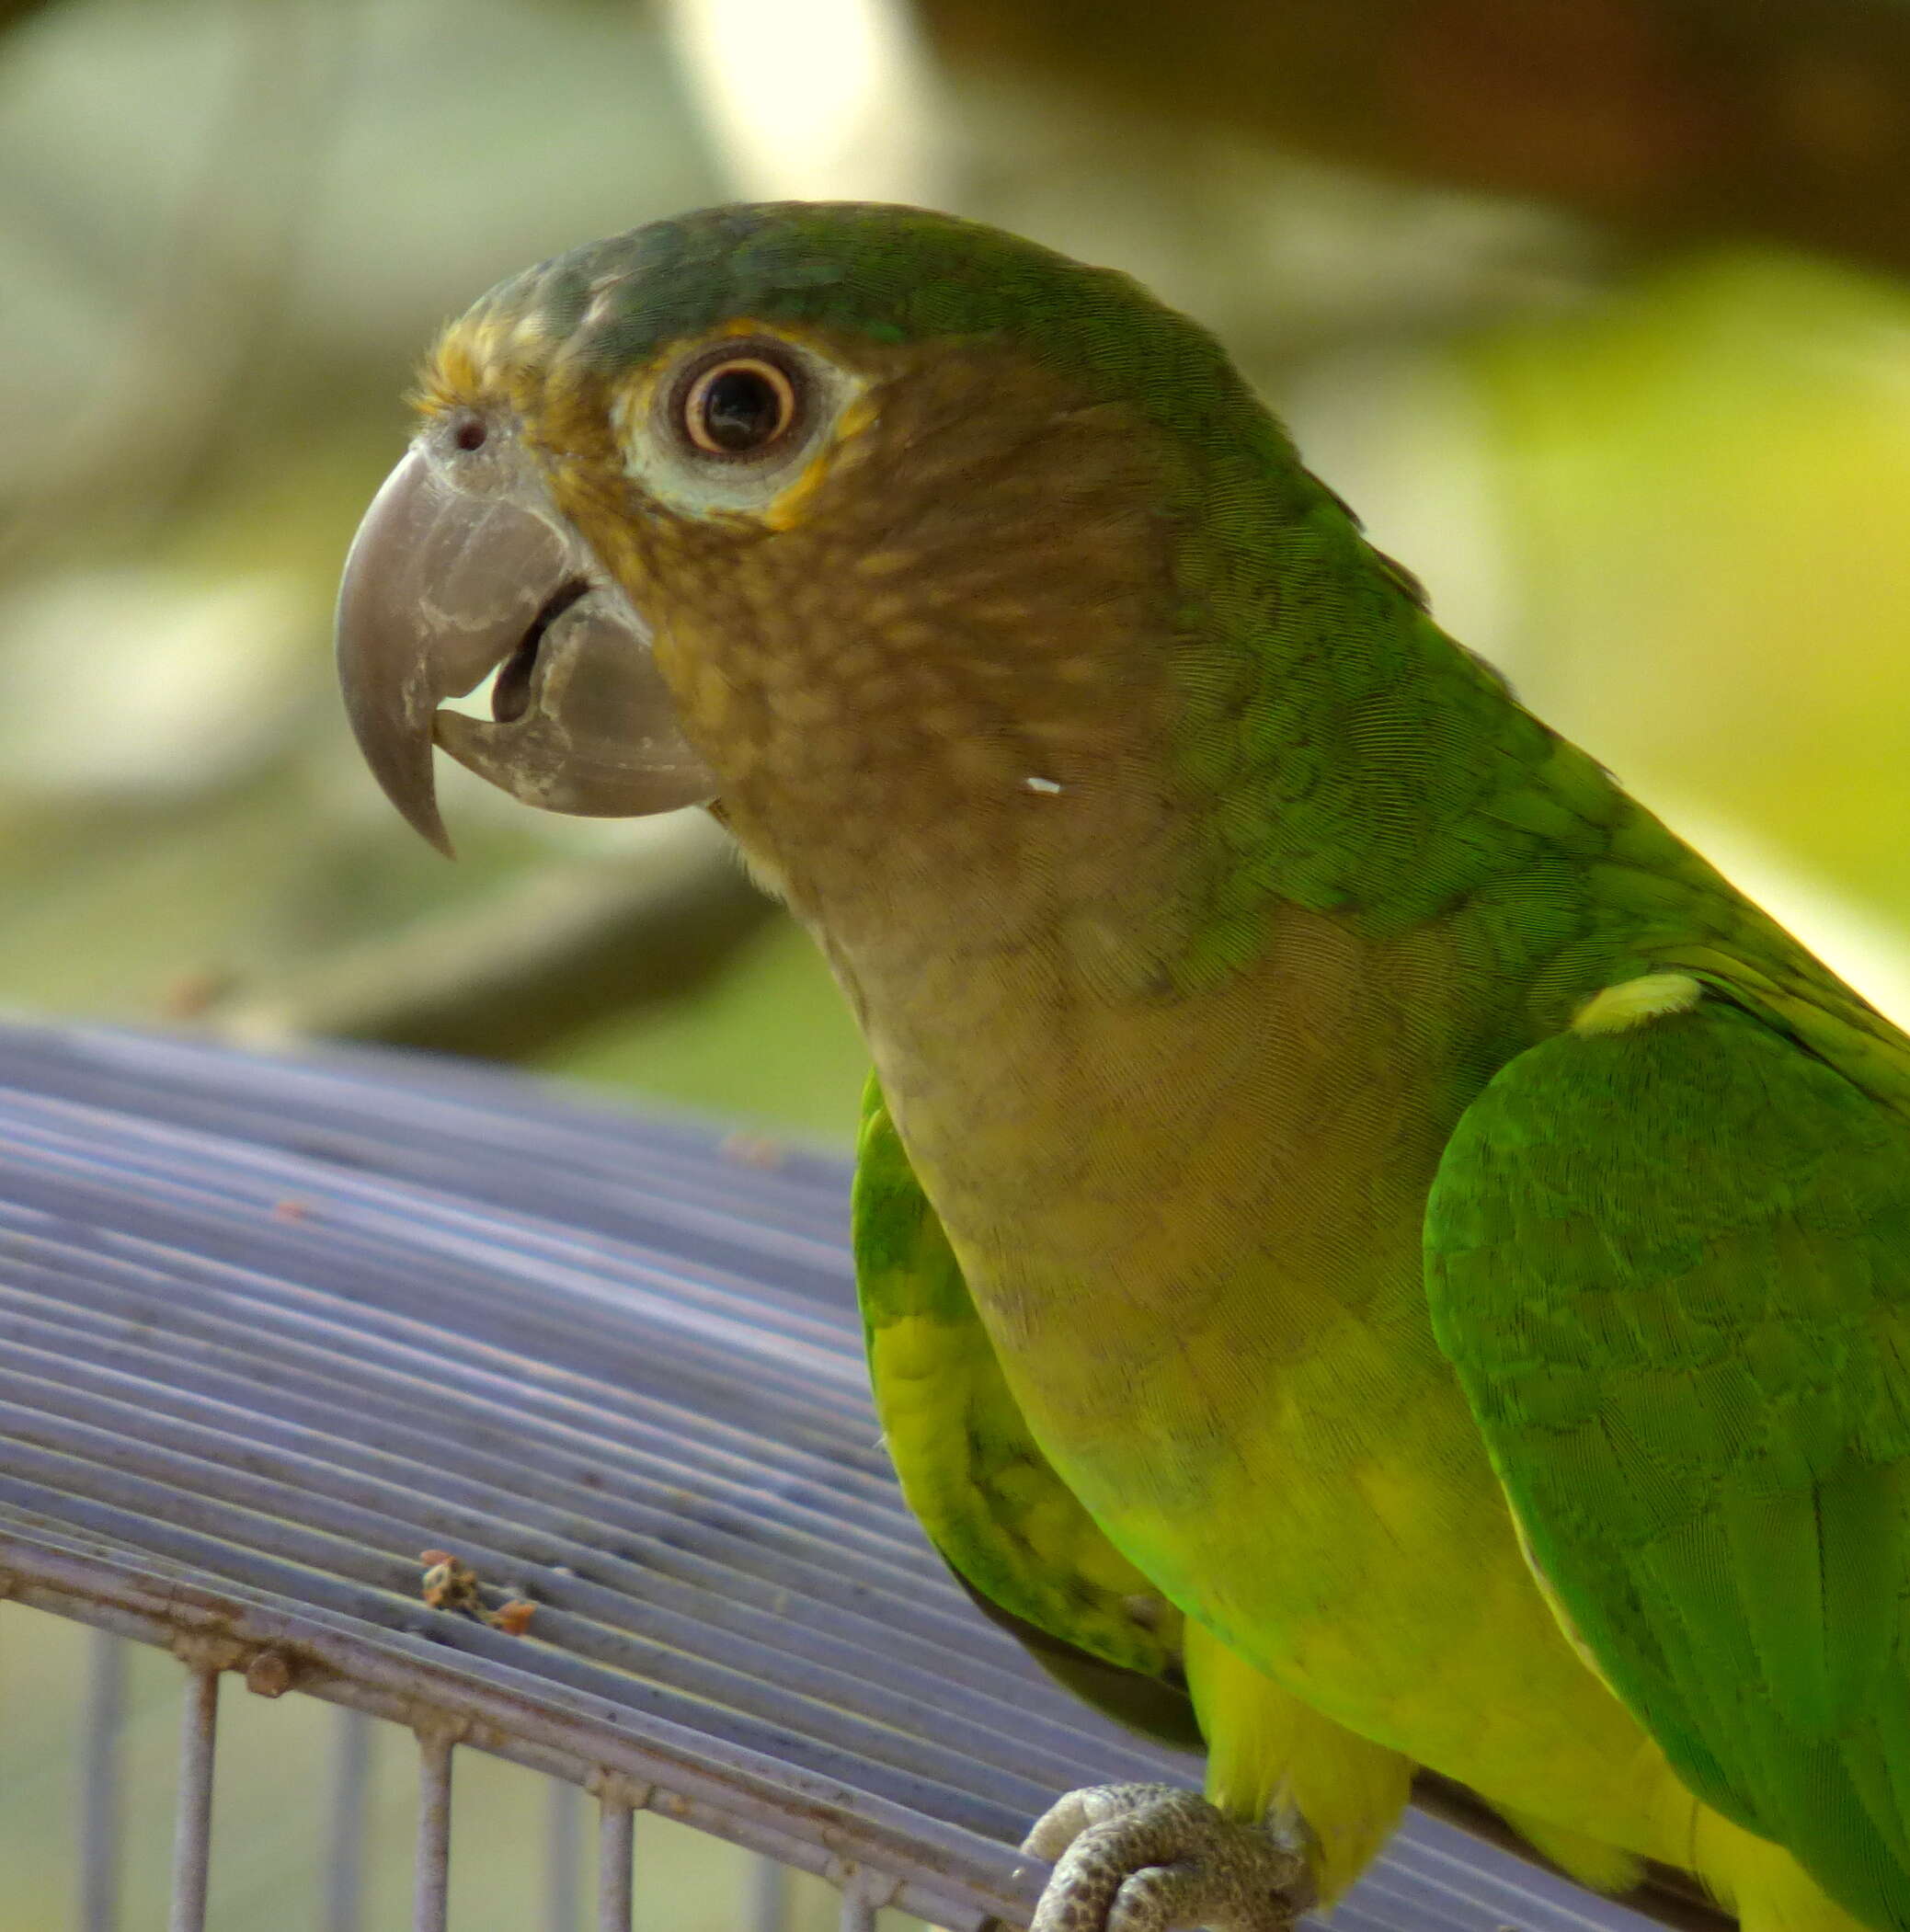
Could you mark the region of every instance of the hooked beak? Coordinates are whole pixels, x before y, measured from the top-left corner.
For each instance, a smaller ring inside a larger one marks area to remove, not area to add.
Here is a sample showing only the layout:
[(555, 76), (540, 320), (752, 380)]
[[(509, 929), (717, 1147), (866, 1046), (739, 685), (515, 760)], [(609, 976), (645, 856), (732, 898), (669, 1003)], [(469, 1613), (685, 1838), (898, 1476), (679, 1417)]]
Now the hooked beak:
[[(560, 813), (600, 817), (641, 816), (708, 801), (717, 790), (715, 777), (681, 736), (670, 695), (654, 662), (647, 630), (575, 533), (558, 519), (521, 456), (509, 462), (500, 488), (496, 454), (486, 464), (489, 487), (461, 488), (427, 431), (397, 465), (369, 508), (347, 558), (337, 610), (337, 651), (345, 703), (357, 742), (384, 793), (415, 829), (449, 857), (452, 851), (435, 797), (433, 744), (520, 801)], [(444, 700), (467, 694), (500, 666), (488, 721), (439, 709)]]

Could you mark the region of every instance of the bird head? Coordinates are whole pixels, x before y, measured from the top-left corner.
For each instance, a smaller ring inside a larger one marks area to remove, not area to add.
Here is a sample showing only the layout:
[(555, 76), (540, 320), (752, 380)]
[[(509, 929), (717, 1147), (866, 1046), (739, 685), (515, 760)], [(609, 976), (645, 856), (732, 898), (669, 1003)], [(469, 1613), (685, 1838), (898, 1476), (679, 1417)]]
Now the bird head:
[[(367, 515), (349, 558), (339, 608), (338, 657), (352, 723), (372, 770), (410, 823), (448, 850), (432, 785), (432, 746), (526, 802), (562, 812), (634, 816), (715, 799), (753, 822), (791, 811), (861, 818), (895, 813), (900, 773), (917, 798), (951, 784), (985, 820), (1109, 783), (1131, 740), (1173, 703), (1165, 646), (1206, 591), (1182, 535), (1218, 497), (1238, 519), (1259, 516), (1269, 475), (1292, 491), (1304, 474), (1211, 337), (1129, 281), (978, 224), (913, 210), (850, 204), (788, 204), (710, 210), (579, 248), (502, 284), (445, 331), (427, 362), (417, 437)], [(489, 720), (442, 708), (497, 671)]]

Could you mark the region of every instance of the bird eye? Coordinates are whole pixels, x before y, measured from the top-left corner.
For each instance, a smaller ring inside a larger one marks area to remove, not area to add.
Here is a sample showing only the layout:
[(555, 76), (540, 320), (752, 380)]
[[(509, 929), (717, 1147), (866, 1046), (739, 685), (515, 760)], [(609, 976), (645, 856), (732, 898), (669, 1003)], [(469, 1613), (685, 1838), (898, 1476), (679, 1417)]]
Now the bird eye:
[(787, 435), (799, 416), (797, 391), (789, 372), (762, 355), (727, 355), (700, 370), (683, 391), (679, 417), (682, 431), (695, 449), (717, 457), (749, 456), (767, 451)]

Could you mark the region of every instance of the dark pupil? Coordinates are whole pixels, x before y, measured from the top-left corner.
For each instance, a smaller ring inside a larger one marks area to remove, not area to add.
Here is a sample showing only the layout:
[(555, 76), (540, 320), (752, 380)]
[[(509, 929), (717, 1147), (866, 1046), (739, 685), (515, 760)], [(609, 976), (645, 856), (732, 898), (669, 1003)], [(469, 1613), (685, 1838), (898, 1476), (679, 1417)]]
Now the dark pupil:
[(703, 396), (703, 428), (710, 440), (725, 451), (739, 452), (756, 449), (773, 438), (781, 428), (782, 401), (776, 387), (764, 375), (746, 369), (721, 372), (710, 382)]

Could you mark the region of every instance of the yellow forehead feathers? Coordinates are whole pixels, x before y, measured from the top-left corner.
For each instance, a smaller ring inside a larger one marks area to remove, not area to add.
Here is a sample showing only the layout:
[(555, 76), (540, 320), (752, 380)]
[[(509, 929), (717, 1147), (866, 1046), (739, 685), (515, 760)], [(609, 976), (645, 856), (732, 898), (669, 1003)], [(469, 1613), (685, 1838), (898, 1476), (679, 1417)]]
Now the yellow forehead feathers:
[(553, 339), (542, 320), (528, 313), (505, 318), (488, 314), (467, 315), (447, 326), (429, 354), (411, 401), (425, 414), (437, 416), (452, 408), (477, 406), (491, 400), (519, 402), (527, 378), (547, 355)]

